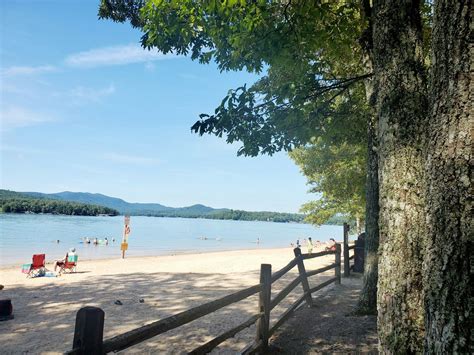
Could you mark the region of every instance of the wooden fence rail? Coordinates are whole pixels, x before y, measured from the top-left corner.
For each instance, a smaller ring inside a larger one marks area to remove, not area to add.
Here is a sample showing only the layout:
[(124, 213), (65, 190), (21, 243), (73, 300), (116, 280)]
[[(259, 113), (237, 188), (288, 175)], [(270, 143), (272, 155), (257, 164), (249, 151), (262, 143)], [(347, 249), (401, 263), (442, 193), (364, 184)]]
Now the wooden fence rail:
[[(341, 280), (341, 245), (336, 243), (336, 250), (307, 254), (302, 254), (299, 248), (294, 249), (295, 258), (289, 262), (286, 266), (272, 274), (271, 265), (262, 263), (260, 273), (260, 283), (218, 299), (129, 331), (103, 341), (104, 312), (100, 308), (92, 307), (84, 307), (77, 312), (73, 348), (64, 354), (104, 354), (125, 349), (214, 312), (233, 303), (238, 302), (258, 293), (258, 310), (249, 319), (193, 350), (190, 354), (205, 354), (211, 351), (220, 344), (245, 329), (256, 323), (256, 336), (255, 341), (247, 346), (241, 353), (249, 354), (268, 350), (268, 339), (304, 301), (309, 306), (313, 305), (312, 294), (333, 283), (340, 284)], [(270, 328), (270, 312), (293, 291), (300, 283), (303, 288), (303, 295), (286, 310)], [(293, 269), (297, 265), (299, 274), (271, 300), (271, 285)], [(335, 255), (334, 263), (329, 265), (307, 272), (303, 261), (328, 255)], [(308, 278), (335, 268), (335, 276), (310, 289)], [(353, 256), (349, 257), (349, 251), (353, 246), (349, 247), (344, 238), (344, 274)], [(346, 236), (346, 226), (344, 230)]]

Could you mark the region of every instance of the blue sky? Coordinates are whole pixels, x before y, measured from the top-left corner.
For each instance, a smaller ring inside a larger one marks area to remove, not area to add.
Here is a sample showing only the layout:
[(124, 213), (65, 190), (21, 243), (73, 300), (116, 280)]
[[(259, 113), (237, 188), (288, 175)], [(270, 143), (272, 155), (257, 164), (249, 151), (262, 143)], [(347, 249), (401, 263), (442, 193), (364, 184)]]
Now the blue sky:
[(1, 187), (12, 190), (50, 192), (69, 191), (98, 192), (136, 202), (156, 202), (171, 206), (184, 206), (201, 203), (214, 207), (225, 207), (237, 209), (297, 212), (301, 204), (310, 199), (304, 177), (285, 153), (254, 158), (235, 156), (239, 145), (227, 145), (224, 140), (211, 136), (200, 137), (189, 131), (200, 113), (211, 113), (230, 88), (255, 81), (256, 76), (243, 72), (220, 73), (214, 65), (202, 65), (187, 58), (144, 51), (139, 46), (140, 33), (129, 25), (97, 20), (98, 0), (94, 1), (11, 1), (7, 0), (0, 3), (1, 91)]

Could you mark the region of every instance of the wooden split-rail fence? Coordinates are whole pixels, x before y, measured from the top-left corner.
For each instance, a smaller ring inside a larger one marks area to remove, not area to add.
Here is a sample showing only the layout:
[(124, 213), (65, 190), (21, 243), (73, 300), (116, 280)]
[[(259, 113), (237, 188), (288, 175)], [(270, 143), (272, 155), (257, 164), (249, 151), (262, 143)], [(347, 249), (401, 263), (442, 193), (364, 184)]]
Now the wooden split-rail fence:
[[(275, 332), (304, 301), (309, 307), (313, 306), (312, 294), (333, 283), (341, 284), (341, 244), (336, 244), (336, 251), (325, 251), (309, 254), (302, 254), (299, 248), (294, 249), (295, 258), (280, 270), (272, 274), (271, 265), (262, 263), (260, 271), (260, 283), (221, 298), (151, 323), (116, 336), (109, 339), (103, 340), (104, 319), (105, 312), (101, 309), (96, 307), (84, 307), (77, 312), (72, 350), (66, 352), (65, 354), (97, 355), (123, 350), (173, 329), (177, 328), (216, 311), (226, 306), (243, 300), (255, 294), (259, 293), (257, 312), (244, 322), (191, 351), (190, 354), (206, 354), (210, 352), (220, 344), (245, 329), (256, 323), (256, 340), (242, 350), (242, 354), (251, 354), (265, 352), (268, 348), (269, 339)], [(301, 283), (303, 290), (303, 295), (287, 309), (275, 323), (270, 327), (270, 312)], [(271, 300), (271, 285), (295, 267), (298, 268), (299, 275)], [(334, 263), (312, 271), (306, 271), (304, 260), (320, 257), (327, 255), (335, 255)], [(349, 251), (355, 247), (348, 244), (348, 226), (344, 224), (344, 276), (349, 276), (350, 270), (350, 262), (355, 256), (349, 256)], [(336, 270), (334, 276), (311, 289), (308, 278), (332, 269)]]

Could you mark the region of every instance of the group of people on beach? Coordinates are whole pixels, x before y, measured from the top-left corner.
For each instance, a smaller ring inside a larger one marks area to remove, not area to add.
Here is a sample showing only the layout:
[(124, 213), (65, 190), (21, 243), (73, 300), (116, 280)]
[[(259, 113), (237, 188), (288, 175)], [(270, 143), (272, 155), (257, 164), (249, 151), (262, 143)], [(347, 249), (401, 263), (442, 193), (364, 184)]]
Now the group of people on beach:
[[(65, 265), (69, 258), (76, 256), (76, 249), (74, 248), (70, 248), (63, 259), (56, 260), (54, 263), (54, 271), (56, 272), (58, 268), (60, 268)], [(109, 241), (107, 237), (104, 238), (104, 240), (99, 240), (98, 238), (94, 238), (84, 237), (86, 238), (82, 238), (84, 243), (87, 244), (100, 245), (98, 244), (108, 245)], [(116, 238), (112, 238), (112, 243), (114, 243)], [(61, 241), (57, 240), (57, 244)]]
[[(322, 246), (324, 244), (326, 244), (325, 251), (335, 251), (336, 249), (336, 242), (334, 238), (330, 238), (328, 242), (327, 243), (323, 243), (318, 240), (315, 242), (313, 242), (311, 237), (306, 238), (302, 240), (304, 244), (306, 244), (308, 254), (312, 254), (313, 248), (318, 248)], [(296, 245), (292, 243), (291, 244), (292, 248), (293, 247), (301, 248), (300, 240), (298, 238), (296, 241)]]

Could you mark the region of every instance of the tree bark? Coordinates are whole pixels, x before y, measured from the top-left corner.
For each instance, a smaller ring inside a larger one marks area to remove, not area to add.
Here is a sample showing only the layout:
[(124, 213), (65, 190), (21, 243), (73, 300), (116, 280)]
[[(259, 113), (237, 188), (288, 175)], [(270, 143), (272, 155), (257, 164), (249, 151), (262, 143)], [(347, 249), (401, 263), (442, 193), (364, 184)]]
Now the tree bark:
[(365, 247), (364, 254), (365, 252), (363, 287), (361, 292), (356, 310), (357, 314), (377, 314), (377, 292), (378, 268), (379, 226), (378, 228), (379, 216), (379, 197), (378, 174), (378, 157), (376, 149), (376, 124), (374, 118), (369, 121), (368, 130), (368, 148), (367, 171), (366, 202), (366, 217), (365, 222), (366, 226)]
[(379, 231), (380, 237), (378, 275), (378, 292), (377, 297), (379, 348), (382, 353), (404, 353), (421, 352), (423, 348), (424, 324), (422, 273), (422, 253), (424, 245), (425, 227), (423, 136), (427, 113), (426, 84), (422, 48), (422, 31), (420, 7), (420, 0), (373, 0), (373, 51), (375, 112), (378, 125), (377, 129), (379, 162)]
[(447, 0), (438, 0), (435, 6), (433, 27), (431, 89), (430, 94), (432, 114), (429, 124), (426, 157), (428, 234), (424, 268), (425, 302), (425, 352), (441, 354), (458, 353), (473, 353), (474, 281), (472, 207), (472, 134), (474, 106), (474, 33), (472, 0), (459, 1)]
[[(375, 116), (371, 114), (368, 124), (368, 147), (367, 168), (366, 191), (365, 245), (364, 250), (365, 256), (363, 286), (358, 302), (355, 313), (360, 315), (377, 313), (377, 289), (378, 273), (379, 221), (379, 196), (378, 173), (377, 137), (376, 130), (377, 124)], [(372, 55), (373, 42), (372, 37), (372, 8), (369, 0), (361, 0), (361, 16), (365, 18), (367, 22), (367, 28), (361, 36), (360, 43), (364, 53), (364, 65), (368, 73), (373, 72)], [(374, 105), (374, 96), (373, 79), (369, 78), (364, 81), (367, 101), (372, 108)]]

